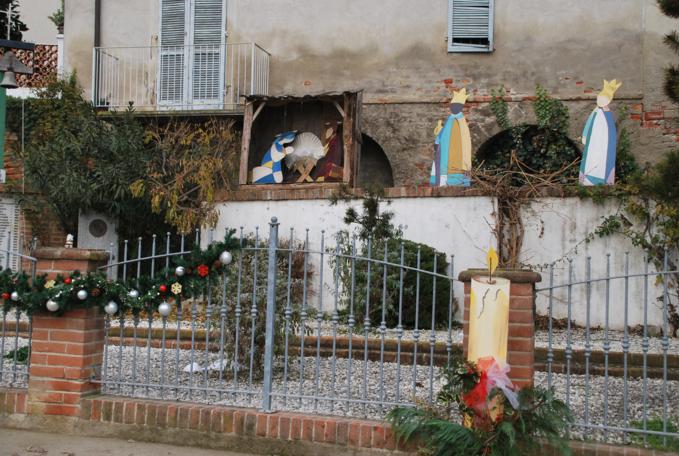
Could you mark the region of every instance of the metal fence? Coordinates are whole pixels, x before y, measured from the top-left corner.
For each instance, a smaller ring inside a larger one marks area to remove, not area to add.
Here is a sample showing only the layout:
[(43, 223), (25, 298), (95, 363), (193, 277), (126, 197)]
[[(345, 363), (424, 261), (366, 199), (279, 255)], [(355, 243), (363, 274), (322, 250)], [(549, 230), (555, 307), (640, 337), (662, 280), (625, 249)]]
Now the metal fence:
[[(580, 265), (571, 260), (549, 266), (547, 286), (536, 290), (538, 307), (547, 308), (546, 333), (536, 343), (547, 348), (545, 372), (536, 372), (536, 381), (554, 389), (575, 413), (576, 421), (573, 436), (626, 443), (649, 443), (649, 439), (662, 446), (679, 437), (676, 426), (679, 403), (679, 344), (671, 335), (673, 318), (676, 326), (676, 287), (673, 291), (669, 286), (676, 281), (678, 271), (671, 268), (668, 251), (662, 256), (633, 262), (643, 270), (630, 271), (630, 253), (602, 258), (599, 267), (606, 272), (597, 277), (592, 275), (593, 259), (588, 256)], [(643, 312), (643, 324), (631, 327), (630, 316), (636, 312)], [(590, 323), (596, 313), (603, 314), (604, 327), (594, 326)], [(555, 280), (555, 275), (562, 276), (562, 280)], [(584, 320), (584, 326), (575, 322)]]
[(270, 54), (256, 43), (229, 43), (220, 45), (110, 47), (98, 47), (93, 49), (92, 86), (92, 101), (96, 107), (112, 110), (126, 110), (131, 103), (137, 110), (183, 110), (204, 109), (241, 111), (244, 104), (243, 97), (247, 95), (268, 95)]
[[(28, 386), (32, 322), (31, 316), (23, 312), (14, 310), (6, 310), (0, 305), (0, 311), (2, 319), (0, 331), (0, 386), (23, 387)], [(32, 277), (35, 277), (37, 259), (22, 252), (24, 245), (23, 239), (19, 238), (17, 243), (19, 250), (12, 250), (9, 240), (5, 249), (0, 247), (0, 253), (4, 258), (3, 269), (12, 269), (20, 272), (24, 271)], [(10, 233), (6, 236), (8, 240), (12, 238), (14, 234)], [(29, 245), (29, 254), (34, 244)]]
[[(438, 372), (461, 340), (461, 330), (456, 329), (453, 264), (442, 254), (427, 257), (422, 250), (402, 243), (376, 243), (347, 238), (331, 247), (332, 237), (306, 230), (298, 241), (294, 230), (279, 238), (277, 222), (271, 222), (267, 237), (257, 229), (250, 233), (240, 228), (240, 247), (231, 265), (217, 283), (206, 283), (204, 297), (174, 304), (172, 315), (164, 318), (150, 310), (139, 315), (123, 315), (106, 321), (106, 346), (100, 380), (106, 393), (259, 407), (265, 410), (293, 410), (381, 418), (393, 405), (432, 401), (440, 388)], [(147, 268), (154, 275), (173, 256), (186, 255), (186, 249), (170, 250), (173, 241), (169, 236), (162, 242), (151, 240), (152, 255), (130, 259), (124, 246), (121, 261), (108, 265), (130, 278)]]

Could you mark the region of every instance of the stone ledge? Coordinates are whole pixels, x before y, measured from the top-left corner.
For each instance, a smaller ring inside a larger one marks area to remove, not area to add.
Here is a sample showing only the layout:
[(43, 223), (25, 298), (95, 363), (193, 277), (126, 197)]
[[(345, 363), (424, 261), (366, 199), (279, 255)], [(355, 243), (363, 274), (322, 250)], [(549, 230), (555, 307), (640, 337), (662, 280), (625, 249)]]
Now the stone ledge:
[[(493, 275), (497, 277), (508, 279), (513, 283), (521, 283), (532, 284), (541, 282), (542, 278), (540, 274), (536, 272), (528, 270), (496, 270)], [(489, 270), (485, 269), (468, 269), (459, 273), (458, 280), (462, 282), (470, 282), (472, 277), (479, 276), (487, 276)]]
[(56, 247), (38, 247), (33, 253), (34, 257), (40, 260), (75, 260), (88, 261), (103, 262), (107, 261), (109, 257), (109, 253), (104, 250), (95, 250), (74, 248)]

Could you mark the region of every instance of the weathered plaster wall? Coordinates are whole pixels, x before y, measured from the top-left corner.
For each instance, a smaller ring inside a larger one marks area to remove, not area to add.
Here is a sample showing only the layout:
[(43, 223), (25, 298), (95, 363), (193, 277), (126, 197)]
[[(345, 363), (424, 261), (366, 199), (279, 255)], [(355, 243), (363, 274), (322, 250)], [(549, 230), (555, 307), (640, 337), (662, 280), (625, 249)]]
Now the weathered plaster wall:
[(56, 44), (57, 29), (53, 22), (47, 17), (54, 13), (60, 6), (60, 0), (21, 0), (19, 10), (21, 16), (21, 20), (28, 26), (29, 30), (23, 34), (23, 40), (40, 44)]
[[(606, 254), (611, 253), (611, 275), (621, 275), (624, 270), (625, 252), (629, 252), (630, 273), (643, 273), (645, 265), (642, 252), (621, 236), (597, 238), (588, 243), (583, 241), (600, 225), (603, 216), (614, 214), (618, 206), (615, 202), (600, 204), (577, 198), (543, 198), (524, 209), (525, 237), (521, 261), (542, 273), (543, 279), (538, 288), (549, 287), (549, 264), (554, 263), (554, 285), (564, 284), (568, 278), (568, 260), (573, 260), (573, 277), (576, 282), (585, 280), (585, 260), (591, 256), (591, 278), (606, 278)], [(455, 268), (457, 272), (468, 268), (483, 267), (486, 249), (495, 242), (490, 228), (495, 224), (495, 200), (488, 197), (443, 197), (439, 198), (394, 198), (386, 209), (394, 212), (394, 224), (404, 228), (405, 238), (430, 245), (450, 255), (455, 255)], [(320, 246), (321, 230), (325, 230), (325, 247), (334, 248), (334, 234), (345, 227), (342, 220), (347, 204), (331, 205), (328, 200), (286, 200), (282, 201), (227, 202), (217, 205), (221, 215), (215, 233), (223, 233), (226, 228), (243, 226), (247, 234), (259, 226), (261, 239), (268, 239), (270, 218), (276, 216), (280, 223), (279, 236), (288, 240), (293, 227), (296, 239), (302, 241), (309, 227), (309, 250), (318, 252)], [(638, 277), (629, 280), (628, 323), (633, 326), (643, 322), (644, 303), (643, 280)], [(609, 318), (612, 328), (622, 329), (624, 322), (624, 280), (620, 279), (610, 282)], [(590, 310), (592, 327), (605, 324), (605, 281), (593, 283)], [(587, 304), (585, 285), (572, 287), (572, 317), (578, 324), (585, 325)], [(660, 292), (651, 276), (647, 303), (648, 321), (651, 325), (662, 325), (662, 310), (655, 301)], [(565, 318), (568, 314), (567, 288), (558, 288), (553, 293), (553, 313), (556, 318)], [(333, 302), (332, 273), (325, 256), (323, 298), (325, 309)], [(318, 275), (320, 264), (318, 254), (311, 254), (310, 260), (315, 272), (313, 290), (320, 290)], [(538, 294), (538, 312), (544, 316), (548, 311), (548, 292), (544, 291)], [(317, 294), (310, 298), (311, 305), (318, 306)], [(463, 289), (457, 284), (455, 294), (460, 298)], [(359, 209), (360, 201), (349, 203)]]
[[(432, 133), (437, 119), (445, 117), (447, 96), (452, 88), (467, 86), (472, 93), (468, 114), (476, 149), (498, 130), (487, 104), (489, 91), (504, 84), (514, 100), (510, 113), (513, 122), (530, 121), (533, 116), (530, 104), (524, 100), (533, 94), (537, 83), (567, 102), (572, 113), (571, 137), (577, 139), (604, 77), (622, 79), (613, 109), (624, 103), (631, 105), (633, 150), (641, 162), (655, 162), (668, 150), (675, 147), (679, 131), (675, 125), (676, 107), (668, 103), (662, 92), (662, 68), (676, 56), (662, 43), (662, 36), (677, 24), (660, 13), (654, 0), (596, 0), (596, 5), (580, 0), (515, 0), (496, 2), (495, 21), (495, 51), (487, 54), (448, 54), (446, 40), (447, 0), (386, 0), (377, 2), (294, 0), (227, 0), (228, 42), (255, 41), (271, 52), (270, 93), (300, 94), (349, 89), (364, 89), (364, 131), (380, 143), (392, 164), (396, 185), (417, 184), (426, 181), (432, 154)], [(102, 2), (101, 46), (145, 46), (157, 44), (159, 0)], [(83, 86), (89, 91), (93, 35), (92, 0), (66, 0), (66, 68), (77, 70)]]

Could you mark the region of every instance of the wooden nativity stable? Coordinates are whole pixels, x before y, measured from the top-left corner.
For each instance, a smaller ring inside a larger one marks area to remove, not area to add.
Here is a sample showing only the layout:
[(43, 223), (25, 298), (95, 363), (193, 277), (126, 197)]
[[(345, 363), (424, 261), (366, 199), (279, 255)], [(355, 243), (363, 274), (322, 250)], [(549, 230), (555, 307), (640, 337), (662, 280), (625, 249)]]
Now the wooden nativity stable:
[[(361, 92), (338, 92), (299, 96), (250, 96), (246, 98), (239, 179), (240, 186), (275, 188), (279, 187), (296, 188), (322, 185), (329, 186), (343, 184), (354, 187), (358, 170), (361, 137), (360, 126)], [(301, 160), (294, 152), (285, 157), (283, 164), (276, 164), (283, 175), (282, 182), (256, 183), (257, 177), (268, 171), (264, 166), (271, 167), (270, 152), (278, 135), (293, 131), (297, 141), (290, 144), (298, 151), (297, 145), (303, 140), (313, 140), (323, 152), (308, 160)]]

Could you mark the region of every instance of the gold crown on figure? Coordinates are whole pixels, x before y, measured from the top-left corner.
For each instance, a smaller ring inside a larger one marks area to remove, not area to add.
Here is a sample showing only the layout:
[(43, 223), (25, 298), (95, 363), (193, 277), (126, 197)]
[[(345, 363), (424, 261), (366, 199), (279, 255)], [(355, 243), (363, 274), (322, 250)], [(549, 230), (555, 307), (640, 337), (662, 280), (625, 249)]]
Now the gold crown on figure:
[(610, 81), (604, 80), (604, 86), (602, 90), (599, 95), (607, 98), (612, 100), (616, 91), (621, 87), (622, 83), (615, 79)]
[(449, 103), (453, 104), (457, 103), (464, 104), (468, 98), (469, 95), (467, 93), (466, 88), (463, 88), (459, 91), (453, 91), (453, 97)]

